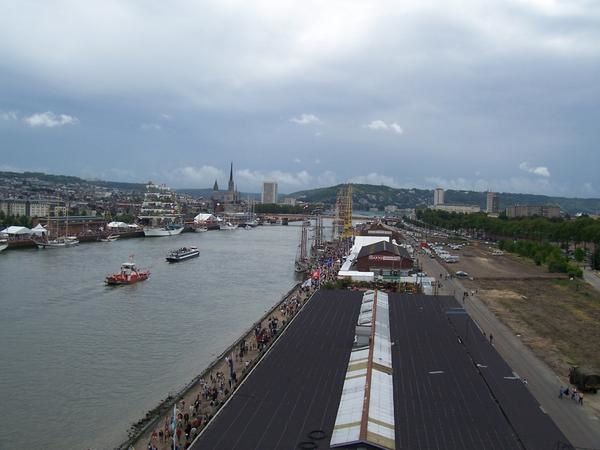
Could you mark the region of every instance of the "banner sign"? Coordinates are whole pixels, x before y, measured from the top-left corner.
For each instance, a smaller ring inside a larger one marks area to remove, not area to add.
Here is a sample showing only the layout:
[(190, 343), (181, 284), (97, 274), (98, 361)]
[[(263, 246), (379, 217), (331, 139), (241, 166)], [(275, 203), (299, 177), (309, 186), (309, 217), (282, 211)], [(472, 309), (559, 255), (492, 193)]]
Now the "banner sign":
[(375, 255), (369, 255), (368, 259), (370, 260), (377, 261), (401, 261), (402, 258), (399, 256), (393, 256)]

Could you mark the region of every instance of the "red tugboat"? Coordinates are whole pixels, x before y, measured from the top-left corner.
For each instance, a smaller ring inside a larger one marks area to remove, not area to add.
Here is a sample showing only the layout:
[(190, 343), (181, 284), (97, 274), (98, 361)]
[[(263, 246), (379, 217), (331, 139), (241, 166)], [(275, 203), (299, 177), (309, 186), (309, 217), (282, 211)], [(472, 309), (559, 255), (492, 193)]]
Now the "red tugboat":
[(135, 263), (131, 262), (126, 262), (121, 265), (121, 271), (118, 273), (110, 275), (106, 277), (105, 282), (108, 285), (122, 285), (131, 284), (148, 279), (150, 272), (148, 271), (141, 271), (137, 269)]

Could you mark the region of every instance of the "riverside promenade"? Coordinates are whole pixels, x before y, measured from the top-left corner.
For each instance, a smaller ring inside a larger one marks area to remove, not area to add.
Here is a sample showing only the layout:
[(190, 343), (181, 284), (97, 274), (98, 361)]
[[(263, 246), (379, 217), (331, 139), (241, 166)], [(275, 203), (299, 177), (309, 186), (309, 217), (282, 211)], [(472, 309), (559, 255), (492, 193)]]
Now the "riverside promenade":
[(129, 430), (130, 438), (118, 448), (123, 449), (136, 450), (149, 449), (164, 450), (173, 449), (173, 439), (179, 449), (186, 449), (233, 393), (241, 382), (259, 361), (266, 350), (277, 338), (303, 307), (313, 293), (313, 289), (303, 288), (298, 284), (290, 291), (244, 334), (209, 365), (207, 369), (194, 379), (176, 395), (168, 397)]

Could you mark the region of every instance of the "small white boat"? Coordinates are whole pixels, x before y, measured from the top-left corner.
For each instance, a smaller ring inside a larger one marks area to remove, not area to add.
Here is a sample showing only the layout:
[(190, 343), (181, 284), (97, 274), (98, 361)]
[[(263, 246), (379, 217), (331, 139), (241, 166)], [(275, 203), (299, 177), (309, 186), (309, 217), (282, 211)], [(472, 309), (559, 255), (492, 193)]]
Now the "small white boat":
[(0, 240), (0, 253), (8, 247), (8, 241), (4, 239), (2, 240)]
[(227, 230), (225, 231), (233, 230), (237, 229), (237, 225), (235, 225), (230, 222), (227, 222), (220, 224), (220, 230)]
[(198, 228), (194, 228), (194, 232), (199, 233), (205, 232), (209, 230), (208, 229), (207, 227), (196, 227)]
[(106, 236), (105, 238), (101, 238), (100, 241), (103, 242), (112, 242), (116, 241), (119, 237), (118, 235), (111, 235), (113, 234)]

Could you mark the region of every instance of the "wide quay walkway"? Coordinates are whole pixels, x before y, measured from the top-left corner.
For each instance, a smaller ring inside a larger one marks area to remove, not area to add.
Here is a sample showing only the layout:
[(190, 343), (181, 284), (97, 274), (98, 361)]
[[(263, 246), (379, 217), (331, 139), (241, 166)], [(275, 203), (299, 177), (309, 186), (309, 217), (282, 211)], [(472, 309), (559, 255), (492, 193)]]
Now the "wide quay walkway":
[(329, 448), (329, 440), (334, 424), (354, 335), (356, 321), (361, 303), (362, 293), (358, 292), (320, 290), (316, 293), (282, 335), (194, 443), (191, 448), (195, 450), (221, 449), (236, 450), (292, 449), (316, 438), (318, 448)]

